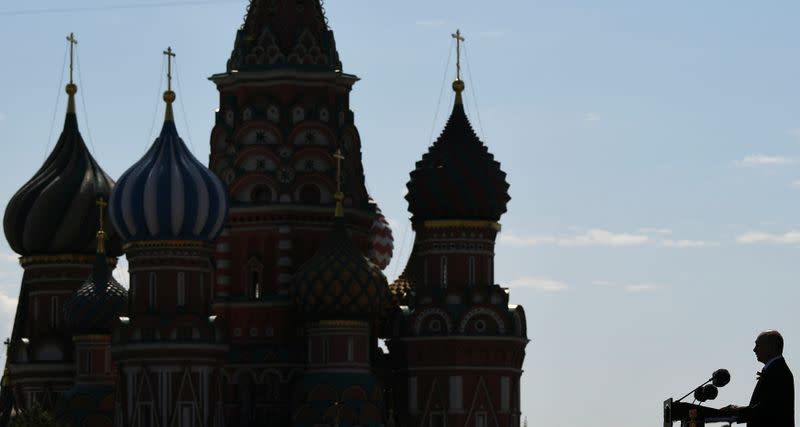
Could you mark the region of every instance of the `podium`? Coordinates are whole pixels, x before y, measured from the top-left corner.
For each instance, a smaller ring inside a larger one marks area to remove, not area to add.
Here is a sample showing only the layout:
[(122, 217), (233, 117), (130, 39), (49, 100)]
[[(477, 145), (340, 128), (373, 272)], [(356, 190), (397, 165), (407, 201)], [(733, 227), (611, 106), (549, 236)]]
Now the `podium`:
[(664, 409), (664, 418), (663, 427), (672, 427), (674, 422), (680, 422), (681, 427), (701, 427), (711, 423), (732, 423), (736, 421), (736, 417), (724, 415), (722, 415), (719, 409), (683, 402), (675, 402), (670, 398), (664, 402), (663, 411)]

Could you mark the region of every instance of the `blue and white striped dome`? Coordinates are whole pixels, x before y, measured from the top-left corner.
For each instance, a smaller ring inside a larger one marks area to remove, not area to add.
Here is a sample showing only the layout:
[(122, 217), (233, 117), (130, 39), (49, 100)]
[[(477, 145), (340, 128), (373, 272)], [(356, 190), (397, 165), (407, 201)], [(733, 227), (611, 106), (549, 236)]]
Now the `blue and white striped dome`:
[(220, 180), (191, 154), (178, 134), (171, 113), (171, 105), (167, 105), (168, 113), (160, 135), (145, 155), (121, 176), (111, 195), (109, 205), (112, 223), (124, 241), (185, 240), (212, 242), (220, 234), (227, 212), (227, 193)]

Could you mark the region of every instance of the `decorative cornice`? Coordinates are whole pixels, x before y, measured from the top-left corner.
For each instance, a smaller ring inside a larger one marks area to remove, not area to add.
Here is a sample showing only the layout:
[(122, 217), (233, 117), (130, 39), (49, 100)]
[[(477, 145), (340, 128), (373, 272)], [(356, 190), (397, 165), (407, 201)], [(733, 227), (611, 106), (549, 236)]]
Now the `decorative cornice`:
[[(56, 254), (54, 255), (42, 255), (24, 256), (19, 258), (20, 265), (24, 267), (41, 264), (86, 264), (93, 265), (97, 255), (69, 254)], [(116, 265), (116, 258), (112, 257), (108, 257), (108, 265)]]
[(126, 243), (123, 247), (124, 252), (137, 250), (160, 249), (184, 248), (195, 249), (201, 249), (210, 250), (214, 248), (214, 243), (198, 241), (184, 240), (157, 240), (155, 241), (134, 241)]
[(308, 328), (364, 328), (369, 326), (369, 322), (365, 321), (353, 320), (321, 320), (319, 321), (313, 321), (308, 323)]
[(430, 229), (451, 228), (490, 228), (498, 232), (501, 231), (501, 225), (498, 223), (493, 221), (471, 220), (431, 220), (429, 221), (424, 221), (423, 224), (424, 228)]

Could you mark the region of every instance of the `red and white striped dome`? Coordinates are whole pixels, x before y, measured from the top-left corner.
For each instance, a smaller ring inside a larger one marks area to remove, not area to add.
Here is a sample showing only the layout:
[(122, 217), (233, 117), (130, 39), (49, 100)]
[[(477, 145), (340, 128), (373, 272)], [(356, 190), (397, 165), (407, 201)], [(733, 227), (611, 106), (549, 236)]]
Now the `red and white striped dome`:
[(376, 217), (370, 229), (370, 242), (371, 246), (368, 257), (372, 262), (383, 270), (388, 266), (393, 256), (394, 242), (391, 227), (380, 209), (376, 207)]

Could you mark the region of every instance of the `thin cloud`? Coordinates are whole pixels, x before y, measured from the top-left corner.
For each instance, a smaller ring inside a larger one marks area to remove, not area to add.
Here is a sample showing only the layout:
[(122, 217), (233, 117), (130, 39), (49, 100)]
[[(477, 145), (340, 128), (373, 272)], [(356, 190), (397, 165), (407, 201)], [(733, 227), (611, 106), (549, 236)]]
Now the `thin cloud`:
[(416, 25), (420, 26), (431, 27), (437, 27), (445, 25), (445, 21), (441, 20), (418, 20), (417, 22), (416, 20)]
[(0, 291), (0, 318), (12, 318), (16, 310), (17, 304), (17, 298), (13, 298), (8, 295), (4, 292)]
[(112, 275), (124, 288), (129, 289), (130, 287), (130, 277), (128, 271), (128, 263), (126, 258), (120, 257), (117, 262), (117, 266), (112, 273)]
[(568, 247), (609, 246), (614, 247), (643, 245), (650, 241), (650, 237), (641, 234), (617, 233), (601, 229), (590, 229), (580, 234), (569, 236), (520, 236), (510, 233), (501, 235), (500, 242), (515, 246), (534, 246), (547, 244)]
[(591, 284), (596, 286), (607, 287), (615, 286), (615, 284), (609, 281), (603, 280), (594, 280), (596, 281), (592, 281)]
[(788, 134), (795, 137), (800, 137), (800, 128), (795, 128), (787, 131), (787, 135)]
[(585, 114), (585, 121), (600, 121), (601, 119), (600, 115), (598, 113), (594, 112), (589, 112)]
[(632, 293), (640, 293), (651, 292), (659, 289), (661, 287), (655, 284), (649, 283), (639, 283), (633, 284), (624, 285), (623, 288), (625, 292)]
[(790, 157), (775, 155), (767, 155), (759, 154), (757, 155), (751, 155), (747, 156), (743, 159), (736, 162), (737, 165), (746, 167), (767, 166), (778, 166), (796, 164), (798, 159)]
[(791, 183), (791, 184), (792, 187), (796, 188), (800, 188), (800, 180), (796, 180)]
[(566, 283), (549, 278), (536, 276), (529, 276), (527, 277), (523, 277), (513, 280), (507, 284), (509, 288), (528, 288), (543, 292), (559, 292), (566, 291), (569, 287)]
[(674, 232), (672, 230), (664, 228), (660, 228), (644, 227), (645, 228), (641, 228), (637, 231), (640, 233), (651, 234), (655, 234), (666, 235), (671, 234)]
[(763, 232), (749, 232), (741, 235), (736, 238), (736, 242), (743, 244), (800, 244), (800, 231), (793, 230), (782, 234), (775, 234)]
[(697, 248), (718, 247), (720, 243), (716, 242), (697, 240), (689, 240), (685, 239), (677, 240), (668, 240), (670, 239), (661, 241), (661, 245), (665, 247), (682, 249), (687, 248)]
[(0, 112), (0, 121), (1, 121), (5, 120), (6, 116), (4, 113)]

